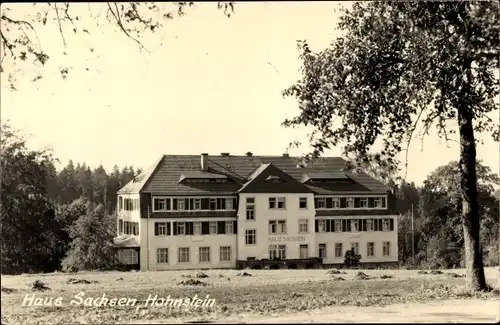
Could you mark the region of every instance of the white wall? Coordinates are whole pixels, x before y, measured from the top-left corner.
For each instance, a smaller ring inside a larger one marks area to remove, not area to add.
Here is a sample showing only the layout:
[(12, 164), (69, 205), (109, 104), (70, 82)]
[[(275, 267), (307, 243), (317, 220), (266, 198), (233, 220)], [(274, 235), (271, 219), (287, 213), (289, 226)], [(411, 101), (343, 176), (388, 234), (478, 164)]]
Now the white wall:
[[(168, 218), (149, 218), (142, 218), (140, 227), (141, 231), (141, 243), (140, 258), (141, 270), (201, 269), (220, 268), (235, 268), (237, 251), (235, 234), (229, 235), (196, 235), (174, 236), (154, 236), (154, 226), (155, 222), (192, 222), (215, 221), (234, 221), (234, 218), (215, 218), (198, 218), (192, 219), (184, 218), (180, 219)], [(178, 263), (178, 247), (190, 247), (190, 259), (189, 263)], [(219, 246), (231, 246), (231, 261), (227, 262), (220, 262)], [(168, 264), (157, 264), (157, 258), (156, 256), (157, 248), (168, 248)], [(199, 262), (198, 251), (198, 247), (210, 247), (210, 262)]]
[[(118, 225), (119, 219), (124, 220), (122, 221), (137, 222), (139, 223), (139, 236), (135, 236), (135, 238), (139, 243), (140, 241), (141, 233), (142, 231), (141, 226), (141, 222), (140, 209), (133, 211), (129, 211), (121, 210), (121, 212), (118, 208), (118, 202), (117, 205), (117, 236), (118, 234), (118, 229), (119, 231)], [(121, 195), (124, 199), (126, 198), (131, 199), (139, 199), (139, 194), (125, 194)], [(139, 208), (140, 206), (140, 200), (139, 202)]]
[[(360, 243), (358, 252), (361, 256), (360, 263), (383, 262), (398, 262), (398, 247), (397, 224), (397, 216), (391, 215), (386, 216), (377, 216), (377, 218), (394, 218), (394, 231), (365, 231), (356, 233), (344, 232), (328, 232), (316, 233), (315, 257), (318, 253), (319, 244), (326, 244), (327, 256), (322, 262), (326, 264), (335, 264), (344, 262), (344, 255), (346, 251), (351, 249), (351, 243), (356, 242)], [(373, 257), (367, 257), (367, 242), (374, 242), (375, 250)], [(335, 243), (342, 243), (342, 257), (335, 258)], [(390, 242), (390, 256), (383, 256), (383, 242)], [(374, 216), (354, 216), (342, 218), (352, 218), (358, 219), (369, 218), (373, 218)], [(342, 217), (324, 217), (338, 219)]]
[[(299, 194), (283, 194), (277, 193), (267, 194), (261, 194), (245, 193), (240, 195), (238, 214), (238, 260), (245, 260), (249, 257), (254, 257), (257, 259), (269, 258), (269, 244), (287, 244), (287, 259), (294, 259), (299, 258), (299, 246), (302, 244), (307, 244), (309, 249), (309, 257), (314, 256), (315, 250), (314, 225), (315, 210), (314, 209), (314, 195), (309, 193)], [(286, 220), (287, 231), (286, 235), (269, 235), (269, 220)], [(286, 210), (269, 210), (269, 197), (286, 197)], [(255, 221), (246, 220), (246, 197), (251, 197), (255, 198)], [(305, 237), (305, 241), (273, 242), (269, 242), (269, 237), (277, 237), (276, 236), (282, 237), (301, 236)], [(256, 229), (256, 245), (246, 245), (245, 236), (246, 230)], [(308, 219), (308, 234), (299, 234), (299, 219)], [(307, 209), (299, 209), (299, 197), (307, 197), (308, 200)]]

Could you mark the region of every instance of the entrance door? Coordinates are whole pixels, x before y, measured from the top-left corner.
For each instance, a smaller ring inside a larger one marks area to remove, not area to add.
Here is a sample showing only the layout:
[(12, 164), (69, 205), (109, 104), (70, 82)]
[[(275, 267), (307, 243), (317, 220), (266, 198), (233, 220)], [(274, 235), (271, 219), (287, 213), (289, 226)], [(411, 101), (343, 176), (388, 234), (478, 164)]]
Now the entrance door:
[(303, 259), (308, 258), (308, 245), (300, 245), (300, 249), (299, 254), (300, 252), (300, 258)]

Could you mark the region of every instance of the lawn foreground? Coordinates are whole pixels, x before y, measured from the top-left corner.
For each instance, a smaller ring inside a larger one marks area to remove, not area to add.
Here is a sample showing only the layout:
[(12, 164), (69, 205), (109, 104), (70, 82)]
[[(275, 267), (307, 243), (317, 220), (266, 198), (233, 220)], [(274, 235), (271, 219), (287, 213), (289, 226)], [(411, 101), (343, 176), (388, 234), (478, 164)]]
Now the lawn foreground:
[[(298, 322), (309, 311), (320, 309), (325, 310), (347, 306), (345, 310), (355, 307), (382, 307), (389, 311), (392, 305), (455, 299), (474, 299), (479, 303), (499, 299), (498, 290), (488, 293), (471, 294), (464, 291), (464, 270), (446, 270), (441, 274), (420, 274), (415, 270), (348, 270), (343, 273), (333, 275), (327, 270), (257, 270), (245, 271), (252, 276), (241, 276), (241, 270), (209, 270), (203, 272), (209, 277), (196, 279), (197, 271), (133, 272), (87, 272), (67, 274), (59, 273), (13, 276), (2, 276), (2, 324), (135, 323), (200, 321), (265, 321), (273, 317), (288, 315), (287, 321), (292, 321), (295, 314)], [(215, 306), (199, 308), (193, 306), (172, 308), (167, 306), (143, 306), (150, 295), (166, 298), (190, 298), (194, 297), (215, 299)], [(102, 297), (103, 293), (109, 298), (129, 298), (138, 300), (133, 306), (104, 306), (98, 307), (69, 304), (75, 295), (82, 292), (88, 297)], [(21, 306), (26, 294), (49, 299), (60, 297), (63, 306)], [(498, 268), (486, 268), (486, 273), (489, 284), (498, 289)], [(50, 289), (35, 292), (30, 286), (36, 280), (42, 281)], [(67, 284), (70, 278), (88, 280), (86, 284)], [(360, 271), (368, 275), (368, 279), (356, 276)], [(189, 281), (201, 281), (203, 285), (189, 285)], [(326, 322), (329, 315), (324, 313), (321, 321)], [(246, 315), (243, 320), (239, 315)]]

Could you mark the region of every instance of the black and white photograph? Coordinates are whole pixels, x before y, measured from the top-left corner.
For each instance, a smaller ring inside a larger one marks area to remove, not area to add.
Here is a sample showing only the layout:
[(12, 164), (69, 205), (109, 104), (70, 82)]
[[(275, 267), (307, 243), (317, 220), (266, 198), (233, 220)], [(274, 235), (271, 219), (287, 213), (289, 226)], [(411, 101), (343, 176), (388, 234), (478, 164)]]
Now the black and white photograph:
[(500, 4), (496, 1), (377, 1), (105, 2), (3, 2), (0, 8), (0, 158), (1, 324), (21, 324), (346, 323), (496, 323), (500, 322)]

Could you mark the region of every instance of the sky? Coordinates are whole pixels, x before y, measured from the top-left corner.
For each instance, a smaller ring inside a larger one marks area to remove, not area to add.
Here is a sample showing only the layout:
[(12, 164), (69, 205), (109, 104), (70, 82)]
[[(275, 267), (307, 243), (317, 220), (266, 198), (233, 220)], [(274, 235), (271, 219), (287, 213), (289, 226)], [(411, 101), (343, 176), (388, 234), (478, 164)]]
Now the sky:
[[(297, 103), (293, 98), (283, 99), (281, 92), (301, 77), (296, 41), (306, 39), (314, 50), (321, 50), (340, 34), (336, 28), (339, 4), (332, 2), (249, 2), (236, 4), (234, 13), (229, 19), (212, 3), (199, 4), (184, 16), (165, 23), (163, 28), (153, 36), (145, 35), (143, 41), (149, 52), (141, 51), (137, 44), (104, 20), (105, 4), (72, 3), (71, 12), (80, 15), (79, 28), (85, 27), (89, 33), (71, 33), (72, 26), (64, 25), (65, 48), (56, 22), (51, 20), (43, 27), (37, 28), (37, 35), (44, 49), (51, 57), (44, 68), (31, 65), (17, 73), (17, 91), (10, 91), (4, 74), (2, 78), (1, 121), (9, 120), (12, 127), (22, 130), (32, 148), (51, 147), (64, 166), (70, 159), (96, 167), (101, 163), (108, 171), (114, 166), (132, 165), (146, 169), (163, 154), (191, 154), (228, 152), (234, 155), (242, 155), (249, 151), (257, 155), (279, 155), (285, 152), (290, 142), (297, 140), (307, 143), (307, 129), (287, 129), (281, 126), (282, 121), (299, 113)], [(445, 143), (432, 131), (423, 142), (415, 140), (410, 147), (405, 179), (421, 184), (429, 173), (459, 156), (458, 142)], [(477, 148), (478, 158), (498, 173), (500, 164), (500, 146), (487, 135), (478, 137), (485, 142)], [(10, 14), (18, 18), (27, 18), (40, 9), (27, 4), (10, 4)], [(66, 81), (61, 78), (58, 68), (71, 66)], [(305, 145), (289, 153), (298, 156), (309, 151)], [(329, 156), (340, 156), (340, 147), (325, 153)], [(35, 82), (31, 81), (38, 74), (43, 77)], [(5, 65), (6, 70), (21, 67)], [(498, 112), (491, 117), (499, 120)], [(89, 19), (100, 14), (99, 19)]]

